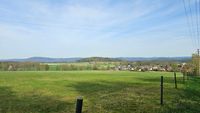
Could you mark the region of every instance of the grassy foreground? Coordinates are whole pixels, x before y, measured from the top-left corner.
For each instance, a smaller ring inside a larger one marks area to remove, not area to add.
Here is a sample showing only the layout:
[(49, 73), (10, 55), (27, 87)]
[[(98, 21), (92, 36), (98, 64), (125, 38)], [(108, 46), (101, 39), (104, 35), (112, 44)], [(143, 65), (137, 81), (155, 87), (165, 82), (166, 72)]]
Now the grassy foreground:
[[(200, 107), (199, 109), (200, 101), (200, 79), (194, 78), (190, 78), (184, 85), (182, 82), (182, 75), (178, 73), (178, 89), (174, 89), (173, 73), (159, 72), (123, 72), (101, 71), (70, 71), (66, 72), (0, 72), (0, 113), (75, 113), (75, 107), (76, 97), (83, 96), (84, 100), (84, 104), (83, 111), (85, 113), (157, 113), (161, 112), (168, 113), (174, 112), (181, 113), (196, 113), (200, 112)], [(159, 104), (160, 100), (160, 77), (162, 74), (164, 77), (164, 106), (161, 107)]]

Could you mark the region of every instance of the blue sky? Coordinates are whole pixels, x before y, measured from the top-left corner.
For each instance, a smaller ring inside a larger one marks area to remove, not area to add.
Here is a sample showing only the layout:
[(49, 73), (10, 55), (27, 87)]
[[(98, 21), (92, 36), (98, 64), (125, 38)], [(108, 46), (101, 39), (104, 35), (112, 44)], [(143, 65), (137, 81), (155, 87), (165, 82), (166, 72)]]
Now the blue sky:
[(186, 22), (186, 18), (181, 0), (0, 0), (0, 51), (1, 53), (0, 58), (4, 59), (11, 58), (23, 58), (35, 56), (56, 57), (88, 57), (93, 56), (116, 57), (142, 57), (165, 56), (190, 56), (195, 49), (189, 36)]

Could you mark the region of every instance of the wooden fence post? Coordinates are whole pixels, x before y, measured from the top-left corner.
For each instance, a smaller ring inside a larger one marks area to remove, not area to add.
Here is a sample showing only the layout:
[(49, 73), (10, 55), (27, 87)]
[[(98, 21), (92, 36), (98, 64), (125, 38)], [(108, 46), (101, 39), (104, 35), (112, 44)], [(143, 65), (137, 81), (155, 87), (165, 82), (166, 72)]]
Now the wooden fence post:
[(177, 81), (176, 76), (176, 72), (174, 72), (174, 77), (175, 87), (177, 90)]
[(160, 89), (160, 104), (163, 105), (163, 76), (161, 76), (161, 80)]
[(76, 106), (76, 113), (82, 113), (83, 100), (83, 98), (82, 97), (78, 97), (77, 99)]

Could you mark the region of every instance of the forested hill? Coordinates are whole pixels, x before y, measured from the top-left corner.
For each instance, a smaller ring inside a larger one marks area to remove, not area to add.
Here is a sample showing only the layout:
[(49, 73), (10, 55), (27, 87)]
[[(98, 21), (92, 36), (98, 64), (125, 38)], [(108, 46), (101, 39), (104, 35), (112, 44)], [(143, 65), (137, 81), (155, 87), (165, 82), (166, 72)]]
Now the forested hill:
[(187, 56), (182, 56), (184, 57), (118, 57), (118, 59), (120, 59), (124, 61), (133, 61), (131, 62), (138, 61), (173, 61), (182, 62), (186, 62), (191, 61), (191, 57)]
[(123, 60), (116, 58), (99, 57), (90, 57), (88, 58), (84, 58), (77, 61), (80, 62), (118, 62)]
[(56, 62), (54, 63), (65, 62), (75, 62), (83, 58), (77, 58), (79, 57), (75, 58), (76, 57), (72, 58), (56, 58), (42, 57), (29, 57), (31, 58), (17, 59), (6, 59), (0, 60), (0, 62), (42, 62), (51, 63)]

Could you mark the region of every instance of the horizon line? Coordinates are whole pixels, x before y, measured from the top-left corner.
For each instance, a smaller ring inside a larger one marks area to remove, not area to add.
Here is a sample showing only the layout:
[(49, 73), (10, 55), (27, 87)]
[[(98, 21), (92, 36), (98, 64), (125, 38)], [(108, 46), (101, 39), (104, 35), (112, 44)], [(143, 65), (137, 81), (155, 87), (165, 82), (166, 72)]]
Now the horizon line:
[(58, 59), (73, 58), (90, 58), (94, 57), (107, 58), (169, 58), (184, 57), (193, 57), (191, 56), (143, 56), (145, 57), (141, 56), (126, 56), (112, 57), (99, 56), (95, 56), (83, 57), (54, 57), (40, 56), (34, 56), (32, 57), (24, 57), (18, 58), (20, 57), (16, 58), (0, 58), (0, 60), (4, 60), (17, 59), (22, 59), (37, 58), (45, 58)]

